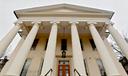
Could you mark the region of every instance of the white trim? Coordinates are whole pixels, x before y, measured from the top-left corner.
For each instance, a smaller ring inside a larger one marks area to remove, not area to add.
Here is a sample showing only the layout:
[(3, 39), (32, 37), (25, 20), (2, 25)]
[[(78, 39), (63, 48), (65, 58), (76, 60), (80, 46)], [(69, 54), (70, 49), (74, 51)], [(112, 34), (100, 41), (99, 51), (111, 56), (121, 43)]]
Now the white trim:
[(55, 20), (59, 22), (60, 21), (69, 21), (70, 22), (75, 21), (82, 22), (80, 21), (87, 22), (108, 22), (111, 20), (107, 18), (91, 18), (81, 17), (83, 18), (79, 17), (22, 17), (18, 19), (21, 21), (31, 21), (29, 22), (34, 21), (54, 21)]

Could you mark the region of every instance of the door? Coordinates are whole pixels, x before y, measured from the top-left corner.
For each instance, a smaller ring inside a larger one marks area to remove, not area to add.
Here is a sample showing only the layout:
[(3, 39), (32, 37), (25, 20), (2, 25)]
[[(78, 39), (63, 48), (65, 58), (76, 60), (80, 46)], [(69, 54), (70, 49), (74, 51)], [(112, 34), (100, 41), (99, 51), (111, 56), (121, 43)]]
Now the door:
[(59, 61), (58, 70), (58, 76), (70, 76), (70, 68), (69, 61), (64, 61), (66, 60), (62, 61)]

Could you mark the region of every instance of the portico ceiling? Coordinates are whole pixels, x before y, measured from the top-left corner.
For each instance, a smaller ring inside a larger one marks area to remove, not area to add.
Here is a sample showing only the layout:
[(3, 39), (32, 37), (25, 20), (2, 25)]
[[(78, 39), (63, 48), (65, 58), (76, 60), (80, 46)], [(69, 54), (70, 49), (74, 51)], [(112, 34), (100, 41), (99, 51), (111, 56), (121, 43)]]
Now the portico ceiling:
[[(62, 21), (58, 23), (57, 22), (58, 28), (58, 33), (67, 34), (71, 34), (71, 23), (70, 23), (67, 21)], [(53, 24), (48, 21), (44, 21), (46, 22), (41, 22), (40, 27), (38, 31), (38, 33), (42, 33), (49, 34), (51, 30), (52, 25)], [(89, 27), (88, 29), (88, 24), (85, 22), (79, 22), (77, 25), (76, 23), (79, 34), (90, 34)], [(32, 27), (31, 25), (33, 24), (30, 22), (24, 22), (24, 26), (27, 26), (25, 27), (27, 31), (30, 31)], [(105, 24), (103, 23), (97, 23), (97, 27), (96, 27), (98, 31), (101, 31), (103, 27), (100, 26)]]

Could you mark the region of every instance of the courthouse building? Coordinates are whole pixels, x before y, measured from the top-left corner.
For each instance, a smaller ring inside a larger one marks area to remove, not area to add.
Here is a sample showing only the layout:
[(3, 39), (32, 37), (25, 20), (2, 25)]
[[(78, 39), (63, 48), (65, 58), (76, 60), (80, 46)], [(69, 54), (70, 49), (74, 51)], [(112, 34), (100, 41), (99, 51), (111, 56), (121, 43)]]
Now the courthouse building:
[(0, 76), (127, 76), (127, 74), (124, 68), (120, 62), (118, 60), (110, 44), (107, 39), (107, 37), (111, 34), (114, 39), (120, 48), (125, 57), (128, 58), (128, 45), (118, 32), (113, 26), (111, 19), (114, 13), (114, 12), (110, 11), (92, 8), (75, 5), (67, 4), (56, 4), (58, 5), (54, 5), (39, 7), (31, 8), (27, 9), (15, 10), (14, 13), (17, 18), (17, 23), (16, 21), (15, 25), (0, 42), (0, 54), (1, 58), (4, 55), (5, 51), (14, 38), (17, 33), (22, 37), (12, 54), (10, 59), (4, 66), (1, 71)]

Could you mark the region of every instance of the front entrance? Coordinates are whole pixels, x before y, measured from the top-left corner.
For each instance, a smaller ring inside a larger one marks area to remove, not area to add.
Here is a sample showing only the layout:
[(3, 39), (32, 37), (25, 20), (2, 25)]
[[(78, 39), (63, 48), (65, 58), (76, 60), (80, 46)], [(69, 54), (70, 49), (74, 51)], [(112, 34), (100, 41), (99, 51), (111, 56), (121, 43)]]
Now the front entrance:
[(59, 61), (58, 70), (58, 76), (70, 76), (70, 68), (69, 61), (67, 60), (61, 60)]

